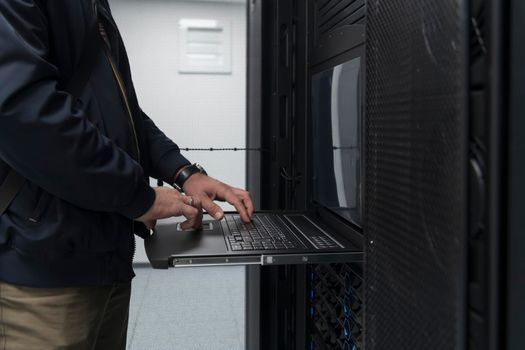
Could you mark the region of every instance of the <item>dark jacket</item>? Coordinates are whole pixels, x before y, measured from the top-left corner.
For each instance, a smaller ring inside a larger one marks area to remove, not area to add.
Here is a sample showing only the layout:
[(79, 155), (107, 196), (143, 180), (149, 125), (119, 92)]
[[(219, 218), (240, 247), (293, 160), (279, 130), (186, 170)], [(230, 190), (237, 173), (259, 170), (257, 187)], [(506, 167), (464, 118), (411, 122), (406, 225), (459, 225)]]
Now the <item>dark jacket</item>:
[[(9, 208), (0, 218), (0, 280), (15, 284), (47, 287), (101, 285), (129, 281), (133, 275), (131, 264), (135, 243), (133, 234), (145, 233), (145, 226), (132, 220), (147, 212), (156, 195), (149, 185), (149, 176), (171, 183), (176, 170), (189, 162), (180, 154), (178, 147), (163, 134), (139, 107), (130, 75), (129, 65), (121, 38), (110, 14), (107, 0), (100, 0), (99, 17), (107, 31), (111, 54), (102, 49), (95, 57), (93, 71), (81, 97), (74, 100), (63, 88), (71, 77), (79, 60), (94, 13), (91, 0), (0, 0), (0, 184), (11, 167), (29, 180)], [(116, 79), (109, 58), (113, 60), (120, 77)], [(120, 90), (118, 79), (123, 82)]]

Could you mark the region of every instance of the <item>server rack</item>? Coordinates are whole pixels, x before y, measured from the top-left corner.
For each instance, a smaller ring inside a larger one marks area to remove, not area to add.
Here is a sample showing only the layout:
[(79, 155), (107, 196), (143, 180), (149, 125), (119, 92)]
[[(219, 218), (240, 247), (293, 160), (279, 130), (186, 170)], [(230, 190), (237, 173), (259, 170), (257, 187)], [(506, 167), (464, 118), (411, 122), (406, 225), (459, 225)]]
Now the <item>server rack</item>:
[[(253, 188), (261, 189), (257, 195), (262, 209), (309, 209), (313, 207), (311, 192), (310, 135), (309, 107), (310, 99), (309, 81), (311, 73), (334, 66), (346, 60), (351, 50), (356, 48), (364, 53), (366, 2), (362, 0), (324, 1), (288, 1), (266, 0), (251, 2), (249, 13), (251, 23), (249, 36), (260, 34), (261, 39), (250, 52), (265, 52), (253, 66), (259, 69), (263, 78), (260, 82), (254, 80), (247, 90), (257, 91), (260, 87), (260, 100), (249, 101), (249, 108), (260, 106), (263, 123), (251, 129), (259, 132), (252, 140), (260, 139), (260, 144), (252, 144), (265, 150), (260, 156), (261, 177), (250, 177), (257, 182)], [(329, 264), (322, 265), (249, 268), (248, 279), (253, 281), (258, 279), (258, 293), (249, 285), (248, 305), (255, 301), (257, 306), (248, 306), (248, 341), (250, 349), (362, 349), (363, 335), (363, 272), (361, 264)], [(250, 317), (260, 311), (259, 323)], [(249, 162), (256, 162), (258, 155), (249, 157)], [(248, 118), (256, 118), (257, 111)], [(361, 241), (363, 237), (355, 237), (354, 240)]]
[[(474, 0), (448, 1), (405, 1), (371, 2), (357, 6), (358, 1), (333, 0), (289, 1), (250, 1), (259, 7), (261, 30), (261, 107), (264, 123), (260, 125), (260, 137), (264, 150), (260, 162), (262, 175), (258, 180), (262, 208), (304, 209), (310, 207), (310, 165), (308, 159), (308, 78), (313, 69), (333, 64), (364, 38), (364, 23), (372, 40), (367, 49), (377, 55), (367, 59), (368, 81), (374, 82), (367, 90), (372, 118), (367, 125), (367, 151), (369, 166), (364, 184), (367, 190), (366, 259), (365, 264), (273, 267), (261, 270), (258, 291), (261, 320), (256, 328), (260, 337), (256, 347), (266, 349), (400, 349), (404, 348), (517, 349), (523, 344), (523, 314), (515, 310), (523, 305), (519, 296), (523, 288), (519, 266), (523, 266), (523, 215), (523, 181), (517, 174), (522, 173), (523, 125), (519, 116), (523, 114), (523, 46), (522, 42), (524, 7), (519, 1)], [(400, 127), (385, 124), (385, 103), (417, 109), (403, 133), (413, 147), (409, 153), (383, 157), (389, 150), (381, 143), (399, 137)], [(384, 207), (396, 178), (385, 181), (384, 173), (395, 172), (392, 162), (411, 167), (411, 183), (398, 183), (409, 200), (399, 206), (403, 193), (390, 203), (393, 210)], [(448, 92), (448, 116), (434, 115), (435, 119), (425, 119), (425, 113), (432, 113), (432, 98)], [(427, 202), (411, 210), (423, 216), (409, 219), (403, 209), (421, 200), (412, 196), (419, 191)], [(388, 100), (383, 84), (398, 77), (397, 100)], [(419, 149), (426, 149), (441, 158), (433, 164), (419, 157)], [(435, 231), (418, 241), (417, 225), (423, 232), (429, 223)], [(378, 69), (389, 65), (402, 71), (383, 72)], [(403, 244), (399, 237), (409, 237), (413, 246)], [(433, 133), (443, 125), (448, 126), (443, 135)], [(327, 23), (343, 24), (339, 30), (332, 30)], [(451, 211), (443, 204), (451, 201), (457, 206)], [(382, 241), (389, 249), (373, 246)], [(427, 248), (429, 255), (416, 256)], [(427, 81), (416, 77), (427, 73)], [(401, 47), (391, 47), (396, 39)], [(404, 295), (393, 289), (410, 291)], [(355, 23), (346, 23), (354, 15)], [(441, 120), (433, 126), (426, 123)], [(421, 281), (412, 281), (416, 274)]]
[[(351, 350), (364, 349), (364, 296), (365, 292), (363, 266), (360, 262), (353, 264), (336, 264), (310, 265), (307, 270), (307, 301), (306, 344), (305, 349), (316, 350), (327, 350), (332, 349)], [(363, 67), (366, 67), (365, 44), (365, 28), (367, 13), (367, 3), (363, 0), (323, 1), (308, 1), (307, 15), (308, 39), (308, 76), (346, 61), (350, 58), (360, 57)], [(313, 170), (307, 167), (308, 180), (313, 178)], [(312, 193), (310, 182), (307, 192)], [(365, 187), (366, 177), (362, 183), (362, 188)], [(307, 120), (310, 120), (310, 115), (306, 112)], [(309, 196), (307, 200), (311, 202), (313, 197)], [(309, 97), (306, 104), (310, 104)], [(363, 106), (365, 98), (363, 94)]]

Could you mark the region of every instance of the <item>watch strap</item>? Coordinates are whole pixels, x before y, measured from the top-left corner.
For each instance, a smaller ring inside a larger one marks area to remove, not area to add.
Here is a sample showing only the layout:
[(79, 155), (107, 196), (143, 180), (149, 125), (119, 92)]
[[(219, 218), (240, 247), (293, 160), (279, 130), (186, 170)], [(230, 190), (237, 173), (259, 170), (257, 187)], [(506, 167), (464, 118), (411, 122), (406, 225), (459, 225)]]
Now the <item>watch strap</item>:
[(201, 173), (207, 175), (207, 174), (203, 167), (196, 163), (191, 165), (186, 166), (179, 171), (174, 180), (174, 186), (177, 190), (182, 191), (183, 186), (187, 179), (191, 176), (196, 173)]

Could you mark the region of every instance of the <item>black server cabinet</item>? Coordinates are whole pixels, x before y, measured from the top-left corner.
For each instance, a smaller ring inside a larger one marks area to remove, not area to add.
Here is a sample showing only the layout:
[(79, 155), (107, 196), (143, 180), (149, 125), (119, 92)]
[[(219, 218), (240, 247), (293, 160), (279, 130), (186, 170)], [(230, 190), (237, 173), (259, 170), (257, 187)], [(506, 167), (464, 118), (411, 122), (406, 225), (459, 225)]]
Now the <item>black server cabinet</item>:
[[(261, 156), (261, 209), (307, 209), (306, 198), (305, 169), (308, 156), (304, 152), (306, 125), (305, 113), (307, 51), (305, 16), (306, 10), (304, 1), (289, 1), (265, 0), (260, 2), (261, 30), (261, 49), (264, 53), (261, 57), (261, 102), (262, 124), (260, 130), (263, 148), (269, 150)], [(306, 289), (306, 271), (304, 266), (281, 266), (279, 267), (261, 267), (260, 272), (260, 319), (259, 330), (260, 338), (258, 349), (305, 349), (304, 329)]]
[[(364, 0), (322, 1), (289, 1), (265, 0), (251, 5), (251, 11), (259, 11), (260, 18), (251, 12), (252, 20), (261, 22), (259, 27), (249, 27), (260, 32), (261, 65), (260, 70), (262, 79), (259, 84), (261, 100), (254, 103), (261, 108), (261, 123), (256, 138), (260, 138), (263, 151), (260, 161), (261, 176), (258, 182), (261, 209), (312, 209), (311, 126), (309, 106), (310, 102), (310, 80), (312, 73), (333, 67), (358, 54), (364, 59), (364, 52), (366, 4)], [(251, 273), (251, 279), (259, 278), (260, 324), (252, 323), (251, 327), (258, 327), (259, 343), (251, 347), (263, 349), (361, 349), (363, 344), (363, 264), (330, 264), (312, 266), (262, 267), (259, 274)], [(334, 225), (342, 225), (334, 217)], [(248, 334), (257, 334), (253, 329)], [(362, 237), (354, 237), (358, 242)]]
[(515, 65), (522, 49), (516, 40), (524, 17), (519, 17), (520, 2), (483, 0), (369, 2), (367, 30), (367, 159), (365, 280), (366, 348), (371, 349), (504, 349), (520, 338), (507, 339), (508, 326), (515, 330), (520, 324), (505, 297), (506, 293), (514, 294), (520, 285), (507, 280), (509, 271), (515, 271), (520, 261), (508, 259), (509, 240), (519, 243), (521, 238), (509, 226), (508, 215), (519, 208), (519, 201), (510, 201), (508, 195), (520, 188), (520, 184), (509, 185), (508, 176), (514, 179), (519, 168), (515, 162), (511, 135), (520, 131), (509, 127), (517, 124), (515, 114), (521, 109), (518, 100), (521, 65)]
[(467, 142), (468, 124), (467, 91), (468, 81), (466, 1), (393, 0), (386, 2), (369, 1), (367, 32), (367, 73), (366, 164), (367, 184), (365, 197), (366, 223), (365, 294), (366, 344), (368, 349), (463, 349), (465, 330), (467, 201)]
[[(329, 264), (308, 266), (307, 270), (306, 311), (306, 322), (303, 324), (305, 343), (302, 349), (317, 350), (327, 350), (331, 349), (352, 350), (364, 349), (364, 301), (365, 287), (363, 275), (363, 266), (360, 262), (352, 264)], [(352, 0), (330, 1), (317, 0), (308, 2), (307, 9), (308, 56), (307, 75), (309, 79), (317, 73), (331, 68), (359, 57), (362, 67), (366, 67), (365, 44), (365, 28), (367, 12), (367, 3), (363, 0)], [(309, 108), (312, 96), (307, 96), (306, 101), (307, 110), (305, 114), (307, 125), (305, 153), (313, 154), (311, 139), (313, 133), (311, 129), (312, 117)], [(307, 203), (311, 203), (313, 199), (312, 180), (317, 175), (308, 163), (305, 170), (306, 178)], [(363, 106), (365, 99), (364, 92), (361, 96)], [(361, 76), (363, 85), (367, 77)], [(366, 182), (366, 178), (362, 183), (362, 189)], [(364, 120), (364, 109), (361, 116)], [(365, 73), (364, 69), (360, 72)]]
[(365, 264), (340, 264), (262, 268), (258, 286), (260, 316), (258, 349), (521, 349), (524, 343), (523, 304), (524, 229), (523, 218), (523, 119), (525, 95), (523, 80), (525, 7), (519, 1), (475, 0), (406, 0), (402, 1), (316, 0), (303, 1), (265, 0), (257, 3), (260, 11), (260, 107), (262, 121), (257, 131), (264, 151), (260, 159), (261, 176), (258, 180), (262, 208), (311, 209), (312, 172), (310, 160), (309, 87), (312, 73), (344, 61), (357, 46), (366, 45), (366, 90), (364, 211)]
[[(303, 1), (249, 0), (249, 57), (248, 144), (263, 150), (260, 154), (249, 154), (248, 182), (251, 190), (255, 189), (259, 209), (306, 209), (304, 173), (307, 155), (302, 152), (298, 136), (305, 133), (304, 100), (306, 93), (306, 32)], [(305, 306), (306, 274), (304, 266), (278, 266), (274, 267), (248, 268), (247, 344), (249, 349), (304, 349), (305, 338), (302, 325), (306, 311)]]

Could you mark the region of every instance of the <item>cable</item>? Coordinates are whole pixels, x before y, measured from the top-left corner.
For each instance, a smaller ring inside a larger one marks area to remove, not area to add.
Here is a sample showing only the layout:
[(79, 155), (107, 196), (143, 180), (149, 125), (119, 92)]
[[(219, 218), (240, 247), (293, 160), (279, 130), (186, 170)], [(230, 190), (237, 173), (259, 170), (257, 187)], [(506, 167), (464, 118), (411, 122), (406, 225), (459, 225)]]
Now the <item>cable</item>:
[(288, 181), (298, 181), (302, 179), (302, 175), (293, 176), (295, 177), (289, 175), (284, 167), (281, 167), (281, 169), (280, 176), (284, 179)]
[(265, 152), (269, 152), (269, 150), (261, 148), (240, 147), (215, 148), (213, 147), (204, 148), (204, 147), (197, 148), (183, 147), (179, 147), (180, 150), (185, 151), (211, 151), (209, 152), (216, 151), (248, 151)]

